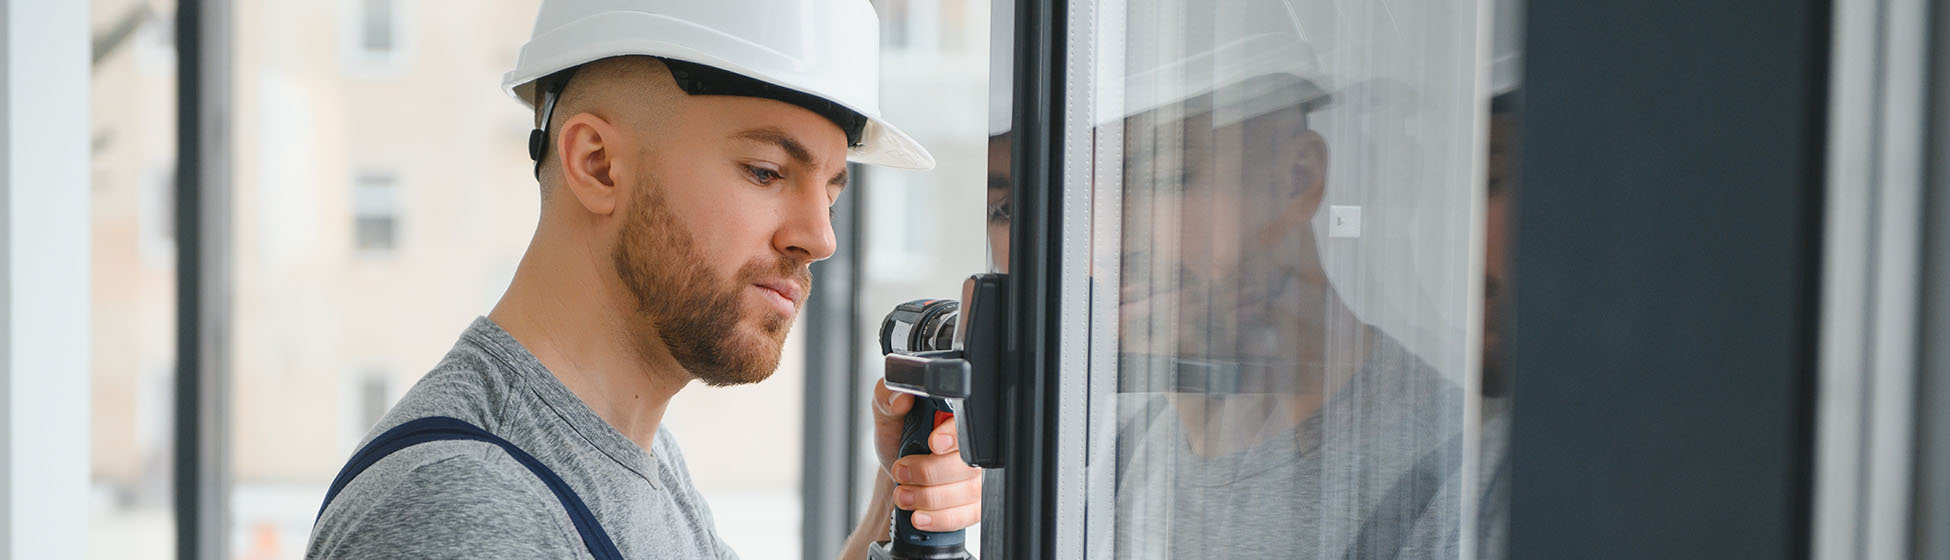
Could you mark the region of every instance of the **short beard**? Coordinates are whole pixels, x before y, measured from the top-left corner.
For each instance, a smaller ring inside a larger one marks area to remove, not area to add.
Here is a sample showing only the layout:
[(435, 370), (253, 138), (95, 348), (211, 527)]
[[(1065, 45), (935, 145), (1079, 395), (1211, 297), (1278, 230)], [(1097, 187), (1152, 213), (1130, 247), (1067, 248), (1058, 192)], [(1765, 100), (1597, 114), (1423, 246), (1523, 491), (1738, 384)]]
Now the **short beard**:
[[(678, 224), (660, 196), (661, 184), (639, 184), (629, 215), (611, 257), (619, 279), (635, 298), (637, 317), (647, 323), (672, 356), (694, 378), (710, 386), (731, 386), (760, 382), (777, 370), (790, 320), (767, 312), (759, 324), (767, 339), (751, 340), (737, 330), (750, 313), (743, 299), (746, 286), (766, 278), (788, 278), (799, 284), (803, 293), (810, 293), (811, 274), (806, 266), (783, 259), (770, 262), (754, 261), (741, 267), (730, 284), (719, 280), (705, 264), (710, 260), (697, 249), (694, 238)], [(649, 342), (638, 329), (633, 329), (640, 345)]]

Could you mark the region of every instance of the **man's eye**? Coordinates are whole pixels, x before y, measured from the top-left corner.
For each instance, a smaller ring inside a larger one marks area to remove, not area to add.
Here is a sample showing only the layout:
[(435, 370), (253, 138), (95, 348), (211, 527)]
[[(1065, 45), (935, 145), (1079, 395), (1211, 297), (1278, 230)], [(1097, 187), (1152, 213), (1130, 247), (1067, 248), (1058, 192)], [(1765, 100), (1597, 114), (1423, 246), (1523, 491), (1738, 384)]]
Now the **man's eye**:
[(753, 179), (762, 185), (766, 185), (783, 178), (782, 174), (774, 170), (768, 168), (749, 165), (745, 165), (746, 169)]
[(991, 224), (1008, 224), (1012, 219), (1012, 211), (1011, 206), (1008, 201), (1004, 200), (989, 205), (986, 210), (986, 215), (987, 221)]

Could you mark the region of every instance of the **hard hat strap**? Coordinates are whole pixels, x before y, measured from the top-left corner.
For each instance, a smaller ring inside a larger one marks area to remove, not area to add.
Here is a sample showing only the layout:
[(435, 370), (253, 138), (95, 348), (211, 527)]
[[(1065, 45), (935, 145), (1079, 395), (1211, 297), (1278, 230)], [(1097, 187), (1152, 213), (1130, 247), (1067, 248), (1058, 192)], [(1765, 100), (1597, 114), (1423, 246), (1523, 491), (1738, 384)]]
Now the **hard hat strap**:
[(552, 123), (553, 114), (561, 94), (575, 71), (574, 67), (554, 75), (543, 79), (543, 99), (541, 100), (542, 116), (540, 127), (531, 131), (528, 144), (529, 153), (535, 164), (534, 170), (537, 180), (549, 142), (549, 128)]

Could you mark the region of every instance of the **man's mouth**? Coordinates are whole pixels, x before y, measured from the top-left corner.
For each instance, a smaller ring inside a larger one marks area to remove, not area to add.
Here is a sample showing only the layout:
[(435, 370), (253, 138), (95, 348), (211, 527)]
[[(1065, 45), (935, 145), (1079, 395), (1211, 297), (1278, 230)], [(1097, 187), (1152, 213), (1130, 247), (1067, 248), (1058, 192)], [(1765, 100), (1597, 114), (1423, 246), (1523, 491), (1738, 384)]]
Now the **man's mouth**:
[(798, 302), (802, 300), (803, 293), (801, 288), (792, 282), (784, 280), (767, 280), (753, 283), (753, 286), (759, 290), (762, 296), (774, 305), (783, 315), (790, 316), (796, 312)]

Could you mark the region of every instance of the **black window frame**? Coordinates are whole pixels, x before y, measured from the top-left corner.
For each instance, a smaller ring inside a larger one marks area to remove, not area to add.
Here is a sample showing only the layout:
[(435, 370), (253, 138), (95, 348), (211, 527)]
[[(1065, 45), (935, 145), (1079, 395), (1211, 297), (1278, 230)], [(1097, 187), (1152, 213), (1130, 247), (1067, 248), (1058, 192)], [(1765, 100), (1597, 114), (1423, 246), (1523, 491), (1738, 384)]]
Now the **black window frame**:
[(1058, 309), (1061, 295), (1061, 228), (1062, 192), (1059, 184), (1062, 159), (1064, 74), (1067, 3), (1044, 0), (994, 0), (991, 23), (991, 56), (1010, 60), (1013, 81), (1008, 106), (991, 106), (989, 110), (1011, 112), (1007, 155), (1011, 187), (1010, 253), (1008, 259), (1006, 327), (1001, 434), (1014, 434), (1002, 443), (1002, 474), (989, 477), (985, 495), (982, 551), (991, 556), (1005, 558), (1050, 558), (1056, 554), (1057, 443), (1053, 433), (1058, 421), (1058, 368), (1061, 350), (1055, 336), (1060, 332)]
[(230, 295), (231, 291), (230, 204), (230, 24), (233, 7), (228, 0), (178, 0), (175, 21), (177, 56), (177, 169), (175, 218), (177, 238), (177, 306), (173, 491), (177, 559), (220, 559), (228, 556), (230, 467), (229, 460)]

